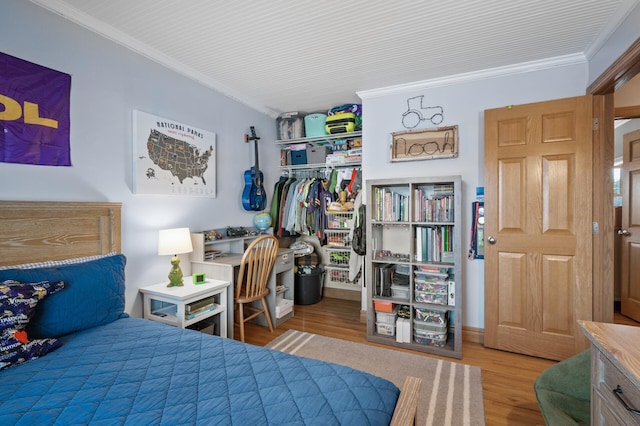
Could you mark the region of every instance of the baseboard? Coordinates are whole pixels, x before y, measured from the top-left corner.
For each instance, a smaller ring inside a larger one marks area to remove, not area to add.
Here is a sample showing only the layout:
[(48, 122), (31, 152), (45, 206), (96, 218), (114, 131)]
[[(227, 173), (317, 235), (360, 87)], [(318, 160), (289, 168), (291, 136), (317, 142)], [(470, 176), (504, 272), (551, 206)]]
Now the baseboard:
[(465, 341), (484, 345), (484, 329), (472, 327), (462, 326), (462, 340)]
[(361, 301), (361, 292), (359, 291), (340, 289), (328, 287), (325, 286), (323, 289), (323, 297), (339, 299), (357, 301)]

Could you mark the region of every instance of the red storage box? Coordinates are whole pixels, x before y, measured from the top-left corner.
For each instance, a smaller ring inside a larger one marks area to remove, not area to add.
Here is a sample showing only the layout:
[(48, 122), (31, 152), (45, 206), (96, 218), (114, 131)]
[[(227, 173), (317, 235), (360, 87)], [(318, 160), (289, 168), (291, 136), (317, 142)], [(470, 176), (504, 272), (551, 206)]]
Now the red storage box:
[(392, 302), (390, 302), (376, 301), (378, 300), (374, 301), (374, 310), (382, 312), (391, 313), (394, 311), (394, 307)]

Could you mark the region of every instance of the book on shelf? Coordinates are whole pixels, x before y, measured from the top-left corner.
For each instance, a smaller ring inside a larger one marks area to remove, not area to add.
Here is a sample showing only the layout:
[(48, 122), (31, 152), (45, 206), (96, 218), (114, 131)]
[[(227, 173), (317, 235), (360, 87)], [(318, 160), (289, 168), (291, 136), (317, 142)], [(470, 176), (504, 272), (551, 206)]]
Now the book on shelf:
[(215, 302), (215, 296), (211, 296), (206, 298), (190, 303), (185, 306), (185, 312), (187, 313), (191, 313), (195, 312), (204, 307), (208, 307), (209, 306)]
[(408, 221), (409, 217), (409, 197), (405, 194), (403, 194), (388, 188), (376, 188), (374, 191), (374, 204), (376, 207), (372, 214), (373, 220), (396, 222), (404, 221)]
[(380, 266), (376, 268), (376, 273), (374, 277), (374, 290), (375, 296), (386, 297), (391, 297), (391, 287), (393, 279), (394, 273), (394, 264), (386, 264)]
[(440, 225), (432, 226), (417, 226), (415, 233), (415, 261), (438, 262), (453, 262), (453, 245), (454, 227), (451, 225)]
[(185, 313), (186, 320), (187, 319), (192, 319), (211, 311), (215, 310), (218, 306), (216, 303), (210, 303), (212, 304), (203, 307), (195, 311), (191, 311), (190, 313)]

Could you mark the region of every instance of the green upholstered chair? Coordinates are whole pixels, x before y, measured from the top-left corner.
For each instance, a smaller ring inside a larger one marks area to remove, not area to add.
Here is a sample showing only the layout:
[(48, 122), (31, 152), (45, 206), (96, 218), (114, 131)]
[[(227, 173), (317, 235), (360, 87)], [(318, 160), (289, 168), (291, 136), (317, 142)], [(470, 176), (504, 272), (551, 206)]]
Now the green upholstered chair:
[(551, 426), (590, 425), (590, 399), (591, 394), (590, 373), (591, 360), (589, 349), (556, 364), (543, 371), (533, 384), (539, 406), (547, 425)]

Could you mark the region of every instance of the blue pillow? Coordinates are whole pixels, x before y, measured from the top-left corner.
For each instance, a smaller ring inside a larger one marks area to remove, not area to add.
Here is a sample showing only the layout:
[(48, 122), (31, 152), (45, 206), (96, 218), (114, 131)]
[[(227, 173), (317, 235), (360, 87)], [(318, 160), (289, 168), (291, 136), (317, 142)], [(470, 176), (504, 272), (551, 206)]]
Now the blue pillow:
[(125, 269), (126, 259), (121, 253), (82, 263), (30, 269), (18, 269), (0, 270), (0, 282), (7, 280), (14, 280), (22, 282), (61, 281), (65, 282), (65, 291), (53, 294), (38, 304), (35, 316), (27, 328), (29, 335), (36, 338), (57, 337), (112, 322), (124, 316)]

